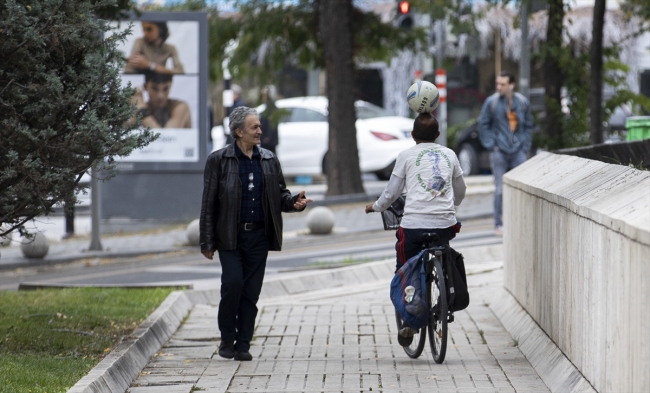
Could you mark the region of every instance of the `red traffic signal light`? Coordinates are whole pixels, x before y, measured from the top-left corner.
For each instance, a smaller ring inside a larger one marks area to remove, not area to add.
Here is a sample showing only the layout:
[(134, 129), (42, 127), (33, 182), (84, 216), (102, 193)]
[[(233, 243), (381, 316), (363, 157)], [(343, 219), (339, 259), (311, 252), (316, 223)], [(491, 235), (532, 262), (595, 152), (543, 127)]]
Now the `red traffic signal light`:
[(410, 5), (408, 1), (399, 1), (398, 6), (398, 11), (400, 15), (408, 14), (410, 10)]

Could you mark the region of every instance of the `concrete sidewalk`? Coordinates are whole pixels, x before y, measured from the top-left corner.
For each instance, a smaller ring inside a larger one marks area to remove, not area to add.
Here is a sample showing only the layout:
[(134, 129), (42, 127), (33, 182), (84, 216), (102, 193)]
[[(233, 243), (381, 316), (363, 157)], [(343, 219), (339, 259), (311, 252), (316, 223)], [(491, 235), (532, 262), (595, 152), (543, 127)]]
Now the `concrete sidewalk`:
[(322, 392), (380, 391), (389, 392), (548, 392), (595, 393), (593, 387), (503, 287), (503, 253), (501, 244), (456, 247), (465, 257), (471, 301), (468, 309), (455, 313), (456, 321), (451, 324), (446, 360), (441, 366), (435, 363), (427, 346), (419, 359), (409, 359), (396, 342), (394, 312), (389, 300), (389, 282), (393, 275), (394, 259), (390, 259), (333, 269), (288, 272), (265, 279), (261, 294), (255, 334), (251, 349), (254, 359), (250, 362), (239, 362), (220, 358), (216, 353), (220, 340), (217, 320), (219, 289), (175, 291), (144, 322), (71, 389), (69, 393), (109, 393), (238, 392), (248, 391), (279, 392), (289, 391)]
[(396, 341), (394, 310), (387, 295), (393, 261), (387, 261), (354, 268), (365, 278), (364, 282), (285, 296), (271, 297), (267, 291), (260, 302), (255, 336), (251, 349), (254, 359), (250, 362), (239, 362), (220, 358), (215, 352), (219, 343), (217, 321), (217, 292), (213, 291), (207, 304), (196, 304), (180, 327), (152, 358), (127, 391), (132, 393), (217, 392), (294, 392), (364, 392), (368, 391), (405, 392), (545, 392), (549, 390), (496, 317), (489, 306), (498, 296), (502, 281), (500, 245), (462, 250), (468, 261), (467, 266), (472, 302), (469, 309), (456, 313), (456, 321), (450, 325), (450, 335), (445, 363), (439, 365), (433, 361), (428, 345), (419, 359), (409, 359)]
[[(220, 358), (215, 352), (220, 342), (217, 321), (218, 290), (177, 292), (174, 301), (160, 307), (165, 311), (147, 321), (134, 334), (146, 327), (153, 328), (154, 334), (138, 343), (126, 344), (134, 348), (153, 347), (153, 352), (138, 355), (119, 348), (112, 353), (70, 392), (128, 391), (133, 393), (214, 392), (286, 392), (360, 392), (373, 391), (396, 392), (543, 392), (550, 391), (492, 311), (491, 304), (498, 301), (502, 293), (502, 266), (501, 245), (461, 249), (466, 258), (472, 304), (467, 310), (456, 313), (456, 321), (451, 325), (446, 360), (441, 366), (433, 361), (428, 343), (420, 359), (409, 359), (397, 343), (394, 312), (387, 293), (395, 262), (391, 260), (317, 272), (297, 272), (265, 282), (261, 297), (254, 340), (251, 349), (253, 362), (240, 362)], [(128, 390), (123, 381), (133, 378), (122, 374), (144, 356), (148, 357), (136, 371)], [(167, 321), (159, 326), (154, 319)]]

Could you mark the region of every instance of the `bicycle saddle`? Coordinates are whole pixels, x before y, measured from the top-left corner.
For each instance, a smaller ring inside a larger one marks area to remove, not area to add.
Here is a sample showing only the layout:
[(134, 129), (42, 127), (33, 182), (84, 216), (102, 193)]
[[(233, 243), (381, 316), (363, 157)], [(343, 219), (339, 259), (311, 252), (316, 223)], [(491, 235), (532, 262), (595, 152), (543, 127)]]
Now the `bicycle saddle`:
[(422, 243), (431, 244), (429, 243), (439, 242), (440, 238), (438, 234), (436, 233), (422, 233), (418, 238), (418, 242)]

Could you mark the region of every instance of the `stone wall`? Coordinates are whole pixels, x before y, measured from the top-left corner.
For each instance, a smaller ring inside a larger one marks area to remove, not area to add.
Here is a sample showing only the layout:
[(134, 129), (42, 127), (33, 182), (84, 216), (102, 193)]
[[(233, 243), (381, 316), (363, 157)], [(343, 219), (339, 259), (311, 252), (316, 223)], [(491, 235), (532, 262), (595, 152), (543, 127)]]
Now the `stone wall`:
[(649, 392), (650, 386), (650, 172), (571, 156), (541, 153), (504, 176), (504, 284), (506, 288), (599, 392)]

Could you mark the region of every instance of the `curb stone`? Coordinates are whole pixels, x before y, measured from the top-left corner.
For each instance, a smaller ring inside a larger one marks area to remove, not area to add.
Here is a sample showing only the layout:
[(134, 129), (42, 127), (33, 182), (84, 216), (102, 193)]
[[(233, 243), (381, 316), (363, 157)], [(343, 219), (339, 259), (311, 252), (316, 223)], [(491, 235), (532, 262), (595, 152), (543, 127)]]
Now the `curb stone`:
[(30, 259), (28, 263), (22, 262), (13, 262), (0, 264), (0, 271), (5, 270), (11, 270), (21, 268), (28, 268), (48, 266), (53, 266), (58, 264), (69, 263), (87, 259), (122, 258), (132, 258), (139, 257), (143, 255), (154, 254), (162, 254), (181, 251), (194, 251), (197, 249), (193, 247), (181, 246), (183, 247), (168, 247), (152, 249), (111, 251), (85, 251), (65, 256), (55, 256)]
[(546, 385), (552, 392), (591, 393), (597, 393), (593, 386), (537, 324), (509, 292), (502, 288), (496, 299), (500, 300), (491, 302), (490, 308), (501, 322), (511, 336), (517, 340), (519, 349), (530, 363)]
[(184, 292), (176, 291), (171, 293), (159, 307), (130, 335), (121, 343), (103, 360), (71, 388), (67, 393), (95, 393), (104, 392), (108, 393), (125, 392), (128, 388), (131, 382), (146, 365), (149, 360), (173, 334), (181, 324), (184, 318), (194, 305)]

